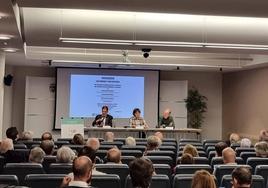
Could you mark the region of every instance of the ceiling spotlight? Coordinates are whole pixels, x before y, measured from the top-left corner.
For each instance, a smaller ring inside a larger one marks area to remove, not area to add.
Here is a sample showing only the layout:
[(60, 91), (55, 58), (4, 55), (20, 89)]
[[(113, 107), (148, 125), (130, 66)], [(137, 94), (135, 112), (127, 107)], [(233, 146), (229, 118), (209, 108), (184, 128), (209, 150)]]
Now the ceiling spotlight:
[(13, 53), (18, 51), (18, 49), (14, 48), (3, 48), (3, 51), (6, 52)]
[(144, 58), (148, 58), (149, 57), (149, 53), (150, 53), (152, 49), (150, 48), (144, 48), (142, 49), (143, 55)]

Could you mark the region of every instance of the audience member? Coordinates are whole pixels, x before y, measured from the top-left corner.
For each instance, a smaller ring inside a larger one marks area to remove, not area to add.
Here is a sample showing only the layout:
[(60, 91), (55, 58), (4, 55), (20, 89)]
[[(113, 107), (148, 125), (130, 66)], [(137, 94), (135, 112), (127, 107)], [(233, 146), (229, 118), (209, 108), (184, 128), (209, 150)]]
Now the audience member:
[(100, 145), (99, 139), (97, 138), (88, 138), (86, 145), (86, 146), (90, 147), (96, 151), (99, 149)]
[(194, 146), (190, 144), (186, 144), (184, 147), (183, 152), (183, 154), (187, 153), (191, 155), (193, 156), (191, 157), (198, 157), (199, 155), (197, 150), (195, 146), (194, 148)]
[(82, 135), (78, 133), (79, 134), (76, 134), (74, 135), (72, 140), (71, 143), (75, 145), (84, 145), (84, 139)]
[(7, 129), (6, 132), (6, 137), (11, 139), (13, 142), (13, 143), (17, 143), (17, 140), (19, 136), (17, 135), (19, 135), (18, 131), (16, 127), (11, 127)]
[(27, 141), (32, 141), (33, 139), (33, 132), (29, 131), (23, 131), (21, 135), (20, 140)]
[(216, 156), (218, 157), (222, 157), (222, 151), (229, 146), (224, 142), (218, 142), (215, 146)]
[(232, 133), (229, 138), (230, 144), (233, 145), (231, 144), (235, 144), (239, 143), (240, 139), (240, 136), (236, 133)]
[(42, 164), (42, 163), (44, 159), (45, 153), (40, 147), (36, 147), (32, 149), (31, 150), (29, 157), (29, 162), (33, 163), (37, 163)]
[(133, 187), (136, 188), (149, 188), (149, 187), (151, 183), (152, 177), (154, 173), (154, 170), (152, 162), (143, 158), (137, 158), (130, 162), (129, 168), (130, 174), (130, 175)]
[(264, 157), (262, 158), (268, 157), (268, 143), (264, 141), (262, 141), (257, 143), (256, 143), (254, 147), (256, 152), (256, 156), (259, 157)]
[(233, 185), (232, 188), (250, 188), (252, 183), (252, 177), (250, 169), (244, 166), (240, 166), (240, 167), (235, 168), (232, 173), (232, 181)]
[(42, 142), (44, 140), (49, 140), (53, 141), (53, 138), (51, 133), (49, 132), (44, 132), (41, 137)]
[(144, 153), (144, 155), (147, 155), (147, 152), (150, 151), (154, 151), (158, 150), (159, 145), (160, 147), (161, 142), (159, 138), (155, 136), (149, 136), (147, 140), (147, 145), (146, 149)]
[(180, 160), (180, 164), (194, 164), (194, 159), (192, 155), (187, 153), (185, 153), (181, 156)]
[(251, 140), (247, 138), (243, 138), (242, 140), (241, 138), (240, 147), (245, 148), (250, 148), (251, 146)]
[(158, 131), (154, 133), (154, 136), (157, 136), (161, 141), (162, 142), (164, 138), (163, 134), (161, 133), (163, 132)]
[(192, 185), (191, 188), (216, 188), (216, 185), (215, 180), (213, 175), (212, 175), (208, 172), (204, 170), (198, 170), (200, 171), (196, 171), (196, 173), (195, 173), (192, 181)]
[(268, 130), (263, 129), (263, 130), (260, 131), (259, 140), (260, 141), (264, 141), (268, 142)]
[(53, 155), (54, 147), (54, 142), (51, 140), (43, 140), (40, 145), (41, 149), (42, 148), (46, 155)]
[(105, 135), (105, 141), (108, 142), (113, 142), (114, 140), (114, 133), (112, 132), (106, 132)]
[(226, 148), (222, 151), (223, 161), (224, 164), (236, 164), (236, 154), (234, 150), (232, 148), (228, 147)]
[(3, 139), (0, 143), (0, 149), (1, 155), (5, 157), (5, 162), (8, 163), (14, 163), (27, 162), (29, 157), (29, 153), (28, 152), (24, 152), (14, 151), (13, 141), (11, 139), (7, 138), (5, 139)]
[(121, 159), (121, 151), (117, 148), (110, 148), (112, 149), (108, 150), (107, 155), (107, 163), (109, 163), (122, 164)]
[(135, 138), (131, 137), (127, 137), (125, 141), (125, 145), (130, 146), (136, 146), (136, 142)]
[(82, 157), (78, 157), (73, 160), (73, 180), (71, 177), (67, 176), (64, 178), (62, 183), (61, 187), (77, 187), (90, 188), (92, 173), (93, 164), (89, 157), (84, 156), (80, 156)]
[(56, 161), (59, 163), (72, 163), (74, 158), (75, 158), (75, 154), (73, 150), (70, 148), (66, 146), (62, 146), (59, 150), (58, 148), (56, 159)]

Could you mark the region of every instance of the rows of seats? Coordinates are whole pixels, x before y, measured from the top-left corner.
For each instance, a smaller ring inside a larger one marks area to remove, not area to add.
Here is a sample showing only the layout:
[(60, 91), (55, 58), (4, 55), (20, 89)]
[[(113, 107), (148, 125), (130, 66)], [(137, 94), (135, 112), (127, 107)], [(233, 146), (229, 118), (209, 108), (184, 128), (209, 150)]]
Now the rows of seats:
[[(236, 150), (237, 157), (236, 161), (238, 165), (222, 165), (223, 161), (221, 157), (215, 157), (215, 144), (220, 140), (204, 140), (202, 143), (197, 140), (189, 140), (183, 139), (178, 143), (172, 139), (168, 139), (163, 141), (159, 151), (154, 151), (148, 152), (148, 157), (153, 163), (157, 175), (153, 177), (153, 182), (151, 187), (172, 187), (176, 188), (181, 187), (190, 187), (191, 181), (195, 172), (202, 169), (206, 170), (215, 175), (215, 181), (218, 186), (230, 187), (230, 175), (234, 168), (240, 165), (246, 165), (252, 170), (254, 183), (253, 187), (264, 188), (267, 183), (268, 169), (268, 159), (264, 158), (257, 158), (254, 148), (246, 148), (232, 147)], [(8, 181), (13, 185), (25, 185), (31, 187), (57, 187), (64, 176), (72, 171), (72, 164), (64, 164), (56, 163), (56, 156), (46, 156), (42, 165), (38, 164), (22, 163), (5, 164), (4, 158), (0, 158), (0, 184), (9, 184)], [(108, 149), (116, 146), (122, 151), (122, 164), (118, 165), (112, 164), (97, 164), (96, 169), (107, 174), (103, 176), (93, 176), (92, 185), (100, 188), (110, 186), (123, 188), (124, 186), (131, 187), (128, 164), (136, 157), (141, 157), (146, 147), (146, 139), (137, 139), (137, 146), (126, 146), (123, 139), (116, 139), (111, 143), (102, 141), (100, 149), (96, 155), (104, 160)], [(197, 149), (200, 157), (195, 157), (195, 165), (175, 165), (177, 161), (180, 161), (180, 157), (183, 149), (186, 144), (193, 144)], [(32, 148), (40, 143), (39, 139), (15, 144), (15, 150), (27, 152)], [(57, 148), (66, 145), (75, 150), (84, 146), (78, 145), (71, 145), (70, 139), (59, 139), (55, 142)], [(49, 182), (52, 185), (48, 186)]]

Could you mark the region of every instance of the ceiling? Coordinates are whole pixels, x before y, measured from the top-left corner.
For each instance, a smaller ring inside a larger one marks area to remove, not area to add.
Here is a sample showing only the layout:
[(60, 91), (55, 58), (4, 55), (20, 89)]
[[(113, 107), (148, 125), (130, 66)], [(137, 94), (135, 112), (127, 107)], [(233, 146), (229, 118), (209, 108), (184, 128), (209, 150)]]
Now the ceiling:
[[(222, 68), (227, 71), (234, 71), (258, 67), (266, 66), (268, 61), (268, 50), (236, 49), (196, 47), (147, 46), (127, 45), (75, 43), (64, 43), (59, 40), (60, 37), (129, 40), (154, 41), (168, 41), (213, 43), (241, 44), (268, 45), (268, 1), (254, 0), (226, 0), (215, 3), (215, 0), (201, 0), (197, 1), (191, 0), (149, 0), (145, 1), (137, 0), (133, 1), (117, 0), (92, 0), (88, 1), (80, 0), (12, 0), (0, 0), (0, 16), (3, 15), (0, 21), (0, 35), (11, 35), (11, 40), (0, 40), (0, 49), (13, 48), (18, 49), (17, 53), (7, 54), (7, 63), (13, 65), (43, 66), (48, 64), (49, 60), (53, 60), (52, 66), (98, 67), (100, 65), (116, 68), (150, 68), (169, 70), (176, 70), (179, 66), (181, 70), (218, 70)], [(148, 59), (143, 58), (141, 48), (153, 48)], [(127, 62), (123, 54), (127, 55)]]

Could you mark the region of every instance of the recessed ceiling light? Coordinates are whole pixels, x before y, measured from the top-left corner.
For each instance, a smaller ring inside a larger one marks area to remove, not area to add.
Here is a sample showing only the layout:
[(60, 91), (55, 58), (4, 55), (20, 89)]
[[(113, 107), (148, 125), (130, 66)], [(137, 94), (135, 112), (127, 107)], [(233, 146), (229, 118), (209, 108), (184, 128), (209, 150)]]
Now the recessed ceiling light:
[(3, 48), (4, 53), (5, 52), (8, 52), (13, 53), (18, 51), (18, 49), (14, 48)]

